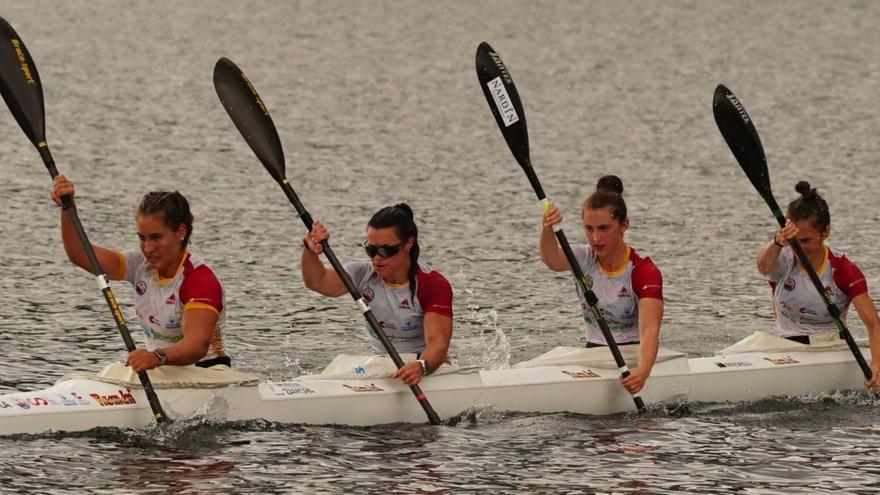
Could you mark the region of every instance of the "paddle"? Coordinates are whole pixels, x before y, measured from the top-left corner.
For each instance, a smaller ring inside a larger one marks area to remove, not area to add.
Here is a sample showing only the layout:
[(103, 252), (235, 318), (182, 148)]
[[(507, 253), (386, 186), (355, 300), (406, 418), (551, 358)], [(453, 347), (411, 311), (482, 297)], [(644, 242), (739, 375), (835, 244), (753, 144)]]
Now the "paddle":
[[(744, 172), (759, 194), (767, 204), (781, 228), (786, 224), (786, 219), (772, 193), (767, 163), (762, 144), (752, 121), (743, 106), (734, 94), (720, 83), (715, 89), (713, 101), (713, 112), (716, 123), (727, 144)], [(842, 321), (839, 309), (830, 300), (822, 283), (797, 240), (793, 238), (788, 240), (801, 264), (806, 270), (814, 286), (820, 295), (827, 310), (834, 320), (841, 338), (845, 340), (866, 379), (870, 380), (872, 373), (850, 332)]]
[[(540, 182), (531, 164), (525, 115), (521, 100), (511, 77), (500, 57), (488, 43), (482, 42), (476, 51), (476, 72), (488, 104), (507, 143), (515, 158), (525, 173), (537, 196), (542, 208), (546, 212), (550, 206), (550, 202), (546, 197)], [(597, 322), (622, 376), (627, 377), (630, 373), (629, 369), (597, 304), (598, 298), (588, 285), (587, 281), (573, 253), (561, 226), (557, 224), (554, 228), (555, 235), (570, 265), (575, 278), (583, 293), (593, 315)], [(631, 395), (639, 412), (645, 412), (646, 408), (638, 392)]]
[[(45, 137), (45, 115), (42, 89), (37, 69), (27, 49), (16, 32), (4, 19), (0, 17), (0, 81), (0, 92), (19, 125), (38, 151), (53, 180), (58, 174)], [(63, 210), (70, 220), (88, 259), (92, 271), (115, 320), (116, 325), (129, 352), (135, 351), (136, 347), (112, 291), (108, 277), (104, 274), (98, 262), (91, 244), (79, 219), (76, 207), (70, 197), (66, 195), (61, 197)], [(138, 375), (156, 421), (160, 423), (169, 420), (162, 408), (146, 372), (142, 371)]]
[[(213, 77), (214, 85), (220, 100), (233, 122), (255, 154), (275, 181), (279, 184), (308, 230), (312, 229), (313, 219), (303, 205), (286, 177), (284, 155), (276, 128), (264, 103), (247, 77), (232, 61), (224, 57), (219, 59), (215, 65)], [(372, 330), (380, 341), (398, 369), (405, 364), (379, 325), (368, 304), (360, 294), (329, 245), (328, 240), (321, 241), (324, 254), (359, 307)], [(410, 389), (424, 410), (431, 424), (438, 425), (442, 422), (418, 385), (411, 385)]]

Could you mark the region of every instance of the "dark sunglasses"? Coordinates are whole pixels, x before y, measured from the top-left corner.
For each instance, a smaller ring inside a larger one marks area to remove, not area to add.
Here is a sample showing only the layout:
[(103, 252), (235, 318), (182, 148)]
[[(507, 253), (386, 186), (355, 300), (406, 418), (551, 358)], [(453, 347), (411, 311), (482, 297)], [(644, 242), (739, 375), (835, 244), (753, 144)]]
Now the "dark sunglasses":
[(399, 243), (395, 245), (388, 245), (376, 246), (369, 244), (366, 240), (362, 245), (369, 257), (372, 258), (378, 255), (382, 258), (388, 258), (398, 253), (404, 243)]

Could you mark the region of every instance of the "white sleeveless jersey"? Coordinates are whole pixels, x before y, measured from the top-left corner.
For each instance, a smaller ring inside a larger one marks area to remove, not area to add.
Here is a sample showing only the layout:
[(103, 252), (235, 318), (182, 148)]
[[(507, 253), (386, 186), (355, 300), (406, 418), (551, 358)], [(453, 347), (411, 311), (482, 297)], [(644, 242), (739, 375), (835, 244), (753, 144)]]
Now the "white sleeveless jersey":
[[(452, 318), (452, 289), (445, 277), (420, 260), (416, 276), (415, 299), (408, 283), (402, 286), (389, 286), (375, 273), (371, 262), (355, 262), (346, 264), (344, 268), (351, 278), (358, 291), (368, 303), (381, 328), (399, 353), (419, 353), (425, 350), (424, 321), (424, 313), (434, 312)], [(386, 352), (380, 341), (373, 334), (372, 329), (368, 326), (374, 352), (381, 354)]]
[[(804, 336), (833, 331), (837, 328), (822, 299), (805, 270), (803, 270), (791, 247), (785, 247), (780, 252), (775, 270), (769, 276), (776, 316), (775, 333), (781, 337)], [(867, 292), (866, 280), (860, 269), (843, 254), (826, 246), (826, 256), (821, 266), (817, 268), (816, 272), (831, 301), (844, 318), (852, 298)]]
[(201, 258), (186, 252), (180, 266), (174, 276), (168, 279), (161, 279), (155, 269), (151, 267), (140, 250), (127, 250), (118, 254), (121, 262), (122, 272), (116, 279), (125, 280), (133, 285), (135, 290), (135, 309), (137, 317), (145, 336), (145, 343), (148, 350), (170, 347), (181, 340), (183, 336), (181, 325), (184, 312), (191, 309), (207, 309), (218, 313), (218, 318), (212, 337), (212, 342), (208, 352), (200, 361), (225, 356), (221, 330), (225, 323), (226, 312), (224, 291), (220, 283), (212, 271)]
[[(638, 303), (641, 298), (653, 298), (662, 300), (662, 277), (660, 271), (649, 258), (642, 258), (637, 255), (635, 250), (627, 246), (627, 263), (623, 269), (615, 273), (608, 273), (601, 269), (597, 258), (588, 245), (572, 245), (572, 250), (587, 280), (587, 286), (594, 292), (598, 299), (598, 307), (607, 323), (616, 343), (631, 343), (640, 341), (638, 321)], [(588, 343), (606, 345), (605, 339), (587, 303), (579, 284), (575, 283), (587, 325), (586, 338)]]

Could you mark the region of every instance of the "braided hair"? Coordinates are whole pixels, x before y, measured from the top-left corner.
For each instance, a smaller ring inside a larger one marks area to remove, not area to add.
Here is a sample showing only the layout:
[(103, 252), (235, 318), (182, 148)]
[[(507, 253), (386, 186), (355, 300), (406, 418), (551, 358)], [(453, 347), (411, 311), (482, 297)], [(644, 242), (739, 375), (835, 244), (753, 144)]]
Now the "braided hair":
[(368, 222), (368, 226), (375, 229), (390, 228), (394, 228), (397, 236), (404, 244), (410, 239), (415, 239), (409, 253), (410, 265), (408, 273), (408, 278), (410, 285), (411, 297), (415, 298), (416, 275), (418, 268), (418, 259), (420, 250), (418, 242), (418, 230), (414, 220), (414, 214), (410, 206), (404, 203), (399, 203), (393, 206), (388, 206), (381, 209), (374, 214)]

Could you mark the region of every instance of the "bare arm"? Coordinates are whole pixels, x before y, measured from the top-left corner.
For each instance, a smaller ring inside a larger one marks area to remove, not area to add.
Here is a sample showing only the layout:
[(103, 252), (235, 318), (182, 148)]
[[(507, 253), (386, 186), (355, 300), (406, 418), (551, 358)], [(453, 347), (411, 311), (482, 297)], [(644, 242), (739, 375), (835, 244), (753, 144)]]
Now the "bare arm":
[(798, 233), (797, 227), (789, 219), (785, 226), (776, 232), (773, 239), (764, 246), (759, 253), (757, 259), (757, 267), (759, 272), (763, 275), (768, 275), (773, 272), (778, 268), (780, 254), (783, 247), (789, 244), (788, 239), (795, 237)]
[(872, 379), (865, 384), (875, 390), (880, 390), (880, 317), (878, 317), (877, 310), (873, 302), (867, 292), (853, 298), (852, 303), (861, 319), (865, 325), (869, 336), (871, 351), (871, 361)]
[(539, 241), (539, 253), (542, 260), (549, 269), (558, 272), (563, 272), (571, 269), (563, 251), (557, 241), (552, 227), (562, 221), (562, 216), (557, 207), (552, 204), (542, 218), (542, 226)]
[(184, 311), (181, 321), (183, 337), (178, 343), (165, 349), (167, 357), (166, 364), (177, 365), (186, 365), (196, 363), (208, 353), (218, 318), (218, 314), (214, 311), (207, 309), (190, 309)]
[[(166, 356), (166, 365), (175, 365), (182, 366), (196, 363), (204, 357), (209, 351), (218, 316), (216, 312), (212, 310), (198, 308), (183, 311), (182, 326), (183, 338), (172, 346), (164, 348)], [(154, 353), (145, 349), (137, 349), (128, 354), (126, 365), (131, 367), (136, 372), (155, 368), (160, 365), (159, 357)]]
[[(61, 235), (65, 251), (70, 261), (92, 274), (92, 268), (89, 263), (85, 250), (80, 242), (69, 216), (62, 209), (60, 222), (61, 226)], [(116, 251), (108, 249), (92, 244), (92, 248), (94, 251), (102, 272), (114, 279), (119, 279), (123, 276), (122, 267), (119, 256)], [(53, 186), (50, 192), (50, 196), (57, 206), (61, 206), (61, 196), (68, 195), (73, 200), (75, 194), (74, 185), (64, 175), (57, 175), (54, 181)]]
[[(436, 369), (445, 362), (452, 335), (452, 318), (432, 312), (424, 314), (424, 327), (426, 346), (420, 357), (432, 371)], [(421, 365), (416, 362), (405, 363), (393, 376), (399, 378), (408, 385), (417, 385), (423, 376)]]
[(621, 381), (628, 391), (635, 393), (641, 390), (650, 374), (656, 359), (659, 347), (659, 334), (663, 313), (663, 300), (654, 298), (639, 299), (638, 308), (639, 318), (640, 348), (638, 366), (631, 370), (631, 375)]
[(321, 241), (329, 238), (329, 234), (319, 221), (315, 219), (312, 231), (306, 234), (305, 239), (309, 249), (302, 249), (301, 260), (301, 273), (306, 287), (325, 296), (335, 297), (347, 294), (347, 289), (337, 273), (331, 268), (326, 268), (320, 258), (323, 248)]
[(446, 361), (453, 330), (453, 319), (450, 317), (431, 312), (424, 314), (424, 327), (426, 346), (425, 351), (421, 354), (421, 359), (425, 360), (431, 370), (435, 370)]

